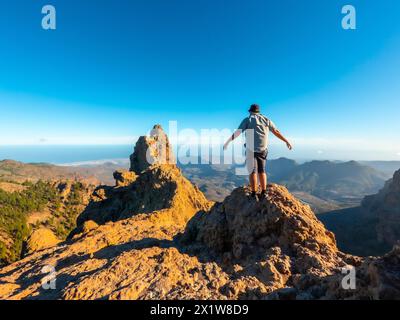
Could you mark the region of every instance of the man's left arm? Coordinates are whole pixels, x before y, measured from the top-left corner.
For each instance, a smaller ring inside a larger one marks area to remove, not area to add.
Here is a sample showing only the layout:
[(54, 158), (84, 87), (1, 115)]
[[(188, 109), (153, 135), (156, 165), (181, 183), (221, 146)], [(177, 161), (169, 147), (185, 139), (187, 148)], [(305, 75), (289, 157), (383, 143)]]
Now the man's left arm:
[(289, 150), (292, 150), (292, 145), (290, 143), (281, 133), (271, 121), (270, 123), (270, 129), (273, 134), (279, 139), (286, 143), (287, 146)]

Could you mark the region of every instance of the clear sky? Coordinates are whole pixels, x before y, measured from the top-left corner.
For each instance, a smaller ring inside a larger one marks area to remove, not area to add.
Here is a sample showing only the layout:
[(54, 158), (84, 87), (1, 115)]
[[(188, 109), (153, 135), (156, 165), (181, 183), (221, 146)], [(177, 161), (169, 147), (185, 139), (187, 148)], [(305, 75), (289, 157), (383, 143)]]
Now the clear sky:
[[(272, 143), (275, 153), (293, 158), (366, 159), (400, 159), (400, 0), (240, 0), (8, 0), (0, 3), (0, 145), (27, 144), (131, 144), (134, 138), (147, 132), (154, 123), (160, 123), (167, 127), (170, 120), (177, 120), (179, 129), (235, 128), (246, 115), (248, 106), (255, 101), (262, 106), (263, 113), (274, 121), (283, 133), (294, 141), (295, 150), (290, 154), (274, 139)], [(343, 30), (341, 26), (341, 7), (350, 3), (357, 9), (357, 30)], [(41, 7), (46, 4), (53, 4), (57, 11), (57, 30), (41, 29)]]

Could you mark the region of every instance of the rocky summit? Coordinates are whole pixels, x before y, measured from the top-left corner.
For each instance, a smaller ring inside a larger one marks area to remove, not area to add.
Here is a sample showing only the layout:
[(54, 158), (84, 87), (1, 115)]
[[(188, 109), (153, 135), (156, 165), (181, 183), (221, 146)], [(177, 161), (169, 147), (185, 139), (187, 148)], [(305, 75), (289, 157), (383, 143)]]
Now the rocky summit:
[[(95, 190), (87, 207), (78, 218), (78, 227), (70, 235), (67, 241), (35, 251), (21, 260), (0, 269), (0, 299), (368, 299), (400, 298), (400, 250), (396, 245), (391, 253), (383, 257), (360, 258), (340, 252), (337, 247), (334, 234), (326, 229), (309, 207), (298, 200), (280, 185), (268, 185), (268, 199), (257, 201), (249, 197), (249, 189), (242, 187), (237, 189), (221, 203), (212, 203), (182, 175), (180, 170), (170, 161), (144, 163), (146, 148), (156, 140), (166, 144), (161, 150), (170, 150), (164, 133), (159, 130), (151, 136), (139, 138), (132, 157), (131, 171), (115, 173), (116, 187), (99, 187)], [(357, 285), (349, 289), (343, 286), (343, 269), (353, 267)], [(55, 289), (45, 290), (46, 270), (54, 270)], [(158, 147), (149, 152), (153, 155), (158, 154)]]

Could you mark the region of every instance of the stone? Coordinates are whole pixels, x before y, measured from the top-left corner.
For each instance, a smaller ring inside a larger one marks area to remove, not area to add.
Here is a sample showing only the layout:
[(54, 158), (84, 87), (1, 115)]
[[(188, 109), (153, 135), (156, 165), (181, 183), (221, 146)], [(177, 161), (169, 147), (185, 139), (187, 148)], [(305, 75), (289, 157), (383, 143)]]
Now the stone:
[(163, 165), (175, 165), (176, 163), (173, 153), (172, 146), (170, 145), (168, 137), (160, 125), (155, 125), (148, 136), (141, 136), (138, 140), (135, 146), (134, 153), (130, 157), (130, 171), (134, 172), (139, 174), (152, 166)]
[(83, 229), (83, 233), (87, 233), (98, 228), (99, 227), (97, 223), (91, 220), (87, 221), (85, 221), (82, 228)]
[(60, 241), (50, 229), (45, 228), (42, 228), (35, 230), (29, 237), (26, 243), (26, 254), (31, 254), (35, 252), (43, 250), (57, 245)]
[(137, 179), (137, 174), (136, 176), (135, 172), (122, 170), (118, 170), (113, 173), (113, 176), (116, 181), (116, 187), (125, 187), (131, 184)]

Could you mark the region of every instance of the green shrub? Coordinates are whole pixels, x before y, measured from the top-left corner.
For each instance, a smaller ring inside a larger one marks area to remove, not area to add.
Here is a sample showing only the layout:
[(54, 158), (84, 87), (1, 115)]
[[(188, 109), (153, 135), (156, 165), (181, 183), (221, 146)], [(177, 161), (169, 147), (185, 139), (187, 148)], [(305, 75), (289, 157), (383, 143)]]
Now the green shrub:
[(14, 242), (11, 248), (6, 248), (5, 244), (0, 243), (0, 260), (4, 263), (14, 262), (20, 258), (23, 244), (29, 234), (29, 229), (27, 223), (27, 217), (30, 212), (40, 212), (49, 207), (52, 216), (44, 222), (38, 222), (33, 225), (33, 229), (37, 229), (41, 226), (51, 229), (59, 239), (66, 239), (69, 234), (76, 226), (76, 219), (80, 211), (80, 207), (83, 199), (82, 194), (85, 190), (84, 184), (77, 182), (73, 183), (67, 198), (63, 201), (58, 189), (48, 182), (40, 181), (33, 183), (28, 181), (23, 183), (26, 189), (19, 192), (10, 193), (0, 190), (0, 229), (7, 233)]
[(40, 181), (36, 183), (26, 182), (22, 185), (26, 187), (25, 191), (9, 193), (0, 189), (0, 229), (6, 232), (13, 239), (13, 245), (8, 250), (3, 242), (0, 248), (0, 259), (8, 263), (19, 259), (21, 254), (23, 243), (30, 232), (27, 223), (27, 214), (31, 212), (43, 210), (49, 202), (56, 201), (58, 194), (56, 189), (47, 182)]

